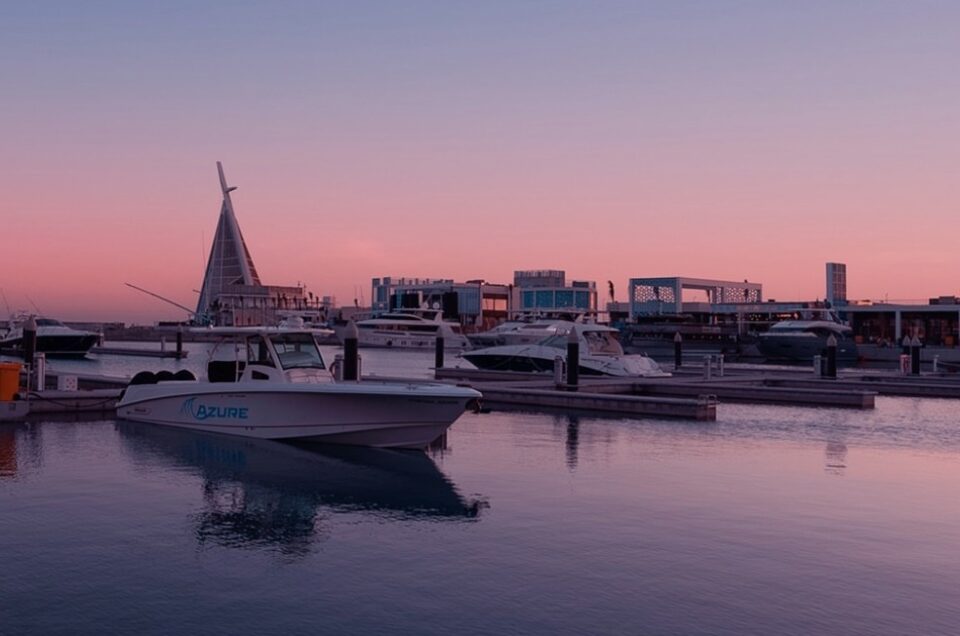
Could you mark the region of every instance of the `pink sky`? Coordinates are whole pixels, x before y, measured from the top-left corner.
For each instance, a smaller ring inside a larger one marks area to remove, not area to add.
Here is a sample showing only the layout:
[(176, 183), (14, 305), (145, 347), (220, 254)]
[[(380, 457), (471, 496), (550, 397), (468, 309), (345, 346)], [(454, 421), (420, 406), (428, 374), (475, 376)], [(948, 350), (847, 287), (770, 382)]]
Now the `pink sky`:
[(223, 160), (241, 226), (264, 283), (296, 284), (350, 305), (358, 288), (369, 301), (370, 278), (382, 275), (511, 281), (514, 269), (559, 268), (571, 278), (613, 282), (622, 301), (629, 277), (682, 275), (762, 282), (766, 298), (807, 299), (824, 295), (824, 261), (846, 262), (852, 298), (918, 299), (960, 292), (955, 232), (960, 98), (952, 67), (960, 48), (952, 28), (959, 10), (944, 6), (921, 13), (883, 1), (861, 9), (812, 3), (802, 11), (756, 3), (648, 5), (613, 2), (590, 12), (580, 4), (492, 5), (483, 9), (416, 3), (402, 10), (387, 4), (242, 9), (227, 22), (199, 30), (190, 4), (160, 15), (118, 4), (106, 20), (65, 4), (57, 21), (30, 7), (17, 8), (0, 36), (0, 68), (17, 88), (0, 107), (0, 228), (0, 285), (13, 309), (31, 307), (27, 295), (45, 312), (62, 318), (137, 321), (183, 318), (176, 310), (123, 286), (128, 281), (193, 306), (221, 203), (214, 161)]

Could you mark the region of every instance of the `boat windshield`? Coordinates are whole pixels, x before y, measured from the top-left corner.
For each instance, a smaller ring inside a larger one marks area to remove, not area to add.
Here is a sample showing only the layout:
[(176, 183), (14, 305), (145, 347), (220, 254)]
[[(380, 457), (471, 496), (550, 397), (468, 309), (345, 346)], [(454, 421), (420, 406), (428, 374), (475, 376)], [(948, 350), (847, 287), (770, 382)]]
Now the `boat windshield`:
[(279, 363), (284, 369), (301, 368), (311, 368), (324, 369), (325, 367), (321, 354), (314, 338), (311, 334), (303, 333), (270, 334), (270, 341), (277, 354)]
[[(593, 355), (624, 355), (623, 350), (618, 341), (615, 332), (603, 331), (586, 331), (581, 334), (581, 343), (586, 342), (586, 353)], [(564, 350), (567, 348), (568, 332), (564, 332), (547, 338), (540, 342), (540, 345)]]
[(623, 355), (623, 350), (613, 332), (601, 331), (587, 331), (583, 335), (586, 340), (589, 353), (595, 355)]
[(45, 318), (37, 318), (36, 321), (37, 326), (64, 326), (61, 322), (53, 319)]

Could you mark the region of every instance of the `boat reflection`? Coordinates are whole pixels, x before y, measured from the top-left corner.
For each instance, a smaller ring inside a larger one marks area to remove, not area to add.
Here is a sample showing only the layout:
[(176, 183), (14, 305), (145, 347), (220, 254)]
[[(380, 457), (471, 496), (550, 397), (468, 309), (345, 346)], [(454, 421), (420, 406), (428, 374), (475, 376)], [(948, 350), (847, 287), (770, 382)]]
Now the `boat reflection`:
[(203, 510), (193, 516), (198, 542), (233, 547), (273, 547), (287, 554), (305, 553), (328, 530), (322, 519), (341, 512), (367, 514), (394, 520), (462, 521), (475, 519), (487, 502), (480, 500), (466, 501), (426, 453), (411, 451), (400, 451), (344, 446), (297, 446), (273, 441), (227, 436), (119, 421), (116, 426), (125, 445), (136, 457), (138, 463), (156, 463), (190, 470), (203, 478)]

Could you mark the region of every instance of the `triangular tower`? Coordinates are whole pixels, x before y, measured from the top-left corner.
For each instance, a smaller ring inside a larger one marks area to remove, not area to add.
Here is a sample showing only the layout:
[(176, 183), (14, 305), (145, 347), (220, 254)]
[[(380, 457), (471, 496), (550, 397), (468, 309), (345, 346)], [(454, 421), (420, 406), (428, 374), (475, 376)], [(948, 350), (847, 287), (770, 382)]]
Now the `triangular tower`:
[(237, 188), (227, 186), (221, 162), (217, 161), (217, 165), (223, 196), (223, 201), (219, 219), (212, 245), (197, 307), (197, 316), (201, 321), (210, 314), (211, 305), (223, 292), (227, 287), (234, 285), (246, 285), (261, 286), (260, 280), (235, 216), (230, 195)]

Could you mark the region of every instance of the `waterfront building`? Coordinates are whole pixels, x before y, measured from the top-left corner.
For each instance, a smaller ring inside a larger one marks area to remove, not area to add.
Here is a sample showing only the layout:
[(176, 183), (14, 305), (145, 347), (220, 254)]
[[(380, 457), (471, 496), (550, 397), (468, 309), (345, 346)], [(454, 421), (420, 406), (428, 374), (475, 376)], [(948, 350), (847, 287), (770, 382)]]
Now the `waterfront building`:
[(412, 278), (385, 276), (372, 279), (371, 302), (371, 311), (378, 312), (425, 308), (442, 310), (445, 320), (458, 321), (461, 325), (487, 329), (506, 319), (510, 308), (510, 286), (478, 280), (456, 282), (451, 279)]
[(847, 303), (847, 287), (846, 264), (829, 262), (826, 265), (826, 300), (834, 307), (840, 306)]
[(202, 284), (194, 319), (196, 323), (229, 326), (275, 324), (286, 315), (298, 314), (308, 320), (325, 321), (328, 308), (324, 307), (320, 298), (316, 298), (302, 286), (279, 286), (262, 284), (236, 218), (230, 193), (237, 188), (227, 186), (221, 162), (217, 162), (223, 201)]
[[(704, 313), (725, 312), (731, 309), (737, 314), (736, 305), (749, 305), (754, 306), (763, 301), (761, 283), (740, 282), (684, 277), (655, 277), (653, 278), (633, 278), (629, 280), (628, 290), (629, 298), (629, 317), (632, 321), (644, 316), (678, 315), (686, 313)], [(696, 291), (705, 295), (706, 302), (698, 301), (684, 302), (684, 290)]]
[(511, 315), (574, 315), (583, 314), (596, 315), (598, 306), (596, 283), (592, 281), (572, 281), (567, 285), (565, 270), (521, 270), (515, 271), (512, 293), (513, 302)]

